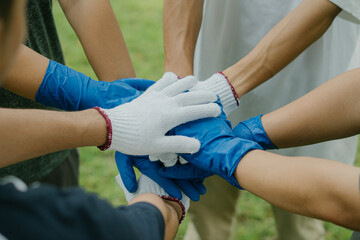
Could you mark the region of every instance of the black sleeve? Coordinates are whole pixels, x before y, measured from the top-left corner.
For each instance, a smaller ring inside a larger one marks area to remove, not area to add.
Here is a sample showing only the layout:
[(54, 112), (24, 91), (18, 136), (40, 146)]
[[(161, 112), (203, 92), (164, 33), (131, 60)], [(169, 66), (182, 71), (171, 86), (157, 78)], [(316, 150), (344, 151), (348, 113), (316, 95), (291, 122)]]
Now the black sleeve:
[(29, 190), (25, 192), (21, 192), (15, 189), (11, 183), (0, 187), (0, 233), (9, 239), (35, 239), (39, 240), (46, 239), (74, 239), (78, 240), (85, 239), (129, 239), (133, 240), (142, 239), (164, 239), (164, 220), (159, 210), (154, 206), (148, 203), (138, 203), (131, 206), (124, 206), (116, 208), (112, 207), (108, 202), (100, 199), (95, 195), (86, 193), (81, 188), (74, 188), (62, 190), (48, 186), (44, 186)]

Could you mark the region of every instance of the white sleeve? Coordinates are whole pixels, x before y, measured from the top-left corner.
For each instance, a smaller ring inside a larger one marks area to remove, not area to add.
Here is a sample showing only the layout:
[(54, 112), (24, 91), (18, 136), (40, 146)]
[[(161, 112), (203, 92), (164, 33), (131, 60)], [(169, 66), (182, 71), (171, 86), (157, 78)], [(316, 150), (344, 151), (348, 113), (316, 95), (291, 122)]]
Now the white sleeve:
[(331, 2), (335, 4), (343, 10), (343, 14), (342, 12), (339, 16), (351, 21), (353, 21), (359, 23), (360, 23), (360, 0), (328, 0)]

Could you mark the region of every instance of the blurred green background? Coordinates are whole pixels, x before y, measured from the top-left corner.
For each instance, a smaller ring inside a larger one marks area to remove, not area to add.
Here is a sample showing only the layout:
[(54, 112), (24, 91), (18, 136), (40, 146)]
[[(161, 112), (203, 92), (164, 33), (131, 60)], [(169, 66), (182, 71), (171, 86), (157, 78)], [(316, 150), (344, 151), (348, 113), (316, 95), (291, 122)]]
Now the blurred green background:
[[(160, 78), (163, 72), (163, 49), (162, 26), (162, 1), (158, 0), (125, 0), (117, 1), (113, 0), (111, 2), (125, 38), (133, 61), (137, 76), (155, 80)], [(114, 178), (118, 173), (115, 164), (113, 152), (100, 152), (96, 147), (80, 148), (81, 167), (80, 165), (80, 183), (87, 191), (96, 193), (101, 197), (108, 200), (115, 206), (122, 204), (126, 204), (124, 197)], [(237, 209), (238, 223), (236, 230), (235, 239), (244, 239), (248, 240), (257, 239), (272, 239), (276, 233), (275, 224), (270, 205), (263, 200), (245, 191), (238, 203)], [(66, 19), (57, 1), (54, 1), (54, 13), (59, 34), (65, 55), (67, 65), (96, 79), (96, 77), (89, 64), (82, 49), (81, 45)], [(349, 239), (351, 234), (349, 230), (339, 227), (329, 223), (324, 223), (327, 231), (326, 239), (336, 240), (341, 239)], [(187, 220), (181, 225), (178, 233), (176, 239), (182, 239), (186, 230), (188, 221)], [(357, 160), (357, 165), (360, 166), (360, 156), (358, 153)]]

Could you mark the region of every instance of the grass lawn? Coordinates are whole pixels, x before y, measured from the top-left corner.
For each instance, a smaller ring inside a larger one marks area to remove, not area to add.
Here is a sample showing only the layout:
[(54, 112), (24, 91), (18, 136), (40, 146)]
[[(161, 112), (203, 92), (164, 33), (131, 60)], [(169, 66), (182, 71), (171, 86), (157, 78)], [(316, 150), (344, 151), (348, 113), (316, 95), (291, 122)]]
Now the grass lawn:
[[(112, 4), (118, 19), (130, 51), (131, 56), (136, 70), (137, 76), (152, 79), (157, 79), (162, 76), (163, 64), (162, 23), (162, 1), (156, 0), (127, 0), (117, 1), (113, 0)], [(97, 193), (103, 198), (107, 199), (114, 205), (125, 204), (126, 202), (122, 193), (114, 180), (114, 176), (118, 173), (115, 165), (113, 152), (101, 152), (95, 148), (80, 148), (81, 155), (80, 184), (89, 191)], [(238, 218), (241, 223), (237, 225), (235, 239), (271, 239), (274, 235), (276, 231), (273, 217), (270, 205), (261, 199), (245, 191), (238, 204)], [(95, 78), (95, 75), (87, 61), (80, 43), (64, 16), (57, 2), (58, 1), (54, 1), (54, 13), (67, 64), (67, 65), (92, 77)], [(326, 223), (327, 234), (326, 239), (349, 239), (350, 235), (350, 231), (332, 224)], [(181, 226), (176, 239), (182, 239), (187, 226), (187, 220)], [(358, 154), (357, 161), (357, 165), (360, 166), (360, 155)]]

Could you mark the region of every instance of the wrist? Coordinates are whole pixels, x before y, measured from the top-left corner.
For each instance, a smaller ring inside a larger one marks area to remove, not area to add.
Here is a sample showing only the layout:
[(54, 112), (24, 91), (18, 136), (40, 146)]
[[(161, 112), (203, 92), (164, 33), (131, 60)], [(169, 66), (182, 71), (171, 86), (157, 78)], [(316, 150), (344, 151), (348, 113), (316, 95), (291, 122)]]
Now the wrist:
[(265, 64), (266, 63), (265, 56), (261, 56), (257, 57), (255, 53), (251, 53), (234, 65), (230, 67), (222, 72), (228, 77), (228, 80), (233, 87), (240, 98), (245, 94), (255, 88), (259, 85), (271, 78), (273, 74)]
[(109, 149), (110, 145), (111, 147), (112, 139), (112, 125), (110, 120), (108, 116), (102, 109), (98, 107), (95, 107), (92, 109), (96, 110), (102, 117), (104, 121), (105, 119), (106, 129), (106, 134), (105, 141), (101, 141), (103, 144), (96, 145), (99, 149), (103, 151)]
[(78, 122), (78, 136), (82, 136), (82, 139), (84, 139), (82, 146), (100, 146), (105, 144), (106, 140), (107, 133), (106, 122), (103, 117), (99, 112), (94, 109), (90, 109), (83, 111), (76, 113), (77, 117), (74, 121)]
[(180, 200), (177, 199), (169, 196), (163, 195), (161, 196), (160, 196), (169, 207), (170, 205), (172, 209), (176, 212), (179, 222), (179, 224), (181, 224), (185, 217), (186, 212), (185, 207)]

